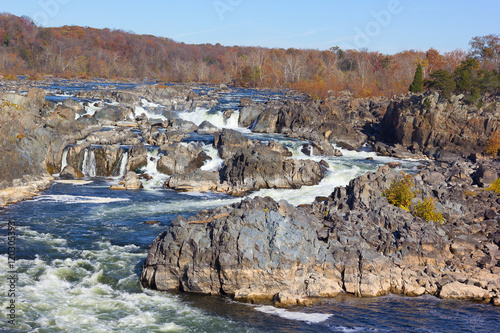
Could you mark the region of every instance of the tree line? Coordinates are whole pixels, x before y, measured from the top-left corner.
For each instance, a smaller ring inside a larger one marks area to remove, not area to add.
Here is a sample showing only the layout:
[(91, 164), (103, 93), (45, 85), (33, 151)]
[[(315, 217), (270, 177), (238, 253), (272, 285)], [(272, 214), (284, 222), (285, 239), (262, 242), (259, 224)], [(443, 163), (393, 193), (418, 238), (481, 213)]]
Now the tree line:
[[(500, 41), (497, 35), (474, 37), (469, 52), (459, 49), (441, 54), (432, 48), (427, 51), (408, 50), (391, 55), (365, 50), (346, 50), (336, 47), (324, 51), (317, 50), (287, 49), (214, 45), (210, 44), (193, 45), (177, 42), (171, 39), (149, 35), (139, 35), (121, 30), (99, 29), (76, 26), (66, 26), (55, 28), (37, 27), (29, 17), (18, 17), (4, 12), (0, 17), (0, 73), (6, 76), (27, 75), (32, 78), (49, 75), (67, 78), (145, 79), (169, 82), (198, 82), (218, 84), (225, 83), (246, 87), (290, 88), (305, 92), (319, 99), (339, 91), (349, 90), (356, 97), (379, 96), (389, 97), (407, 92), (415, 77), (416, 67), (420, 66), (422, 81), (429, 88), (448, 90), (446, 72), (456, 84), (452, 91), (470, 89), (470, 95), (477, 94), (470, 85), (476, 87), (478, 82), (489, 87), (479, 91), (499, 91), (485, 76), (498, 78), (500, 53)], [(473, 58), (475, 63), (463, 64)], [(457, 82), (456, 75), (463, 78)]]

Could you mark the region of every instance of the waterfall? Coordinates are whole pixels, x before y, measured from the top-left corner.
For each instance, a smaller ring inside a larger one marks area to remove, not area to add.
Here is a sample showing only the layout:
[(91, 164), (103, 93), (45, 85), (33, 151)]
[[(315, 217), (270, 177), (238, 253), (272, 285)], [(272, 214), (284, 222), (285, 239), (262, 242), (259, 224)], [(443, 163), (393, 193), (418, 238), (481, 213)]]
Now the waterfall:
[(125, 151), (121, 156), (119, 161), (117, 165), (112, 172), (113, 177), (116, 177), (121, 178), (126, 174), (128, 162), (128, 152)]
[(158, 162), (161, 157), (159, 154), (158, 148), (154, 150), (148, 151), (147, 158), (147, 165), (140, 170), (152, 178), (146, 181), (143, 181), (143, 185), (145, 189), (150, 190), (162, 188), (164, 183), (170, 177), (157, 171), (157, 165)]
[(93, 149), (86, 149), (84, 153), (84, 159), (82, 165), (82, 172), (85, 176), (94, 178), (95, 176), (96, 178), (96, 161), (94, 151)]
[(238, 125), (239, 111), (234, 111), (228, 119), (224, 118), (224, 111), (216, 111), (210, 110), (203, 108), (198, 107), (192, 112), (181, 112), (178, 114), (181, 119), (192, 122), (199, 126), (203, 121), (207, 121), (220, 129), (224, 128), (237, 129), (240, 127)]
[(126, 152), (122, 155), (121, 160), (119, 172), (119, 176), (120, 178), (124, 176), (127, 170), (128, 158), (128, 152)]
[(68, 164), (67, 161), (68, 152), (68, 149), (66, 149), (68, 148), (64, 149), (61, 162), (61, 167), (60, 171), (61, 173)]

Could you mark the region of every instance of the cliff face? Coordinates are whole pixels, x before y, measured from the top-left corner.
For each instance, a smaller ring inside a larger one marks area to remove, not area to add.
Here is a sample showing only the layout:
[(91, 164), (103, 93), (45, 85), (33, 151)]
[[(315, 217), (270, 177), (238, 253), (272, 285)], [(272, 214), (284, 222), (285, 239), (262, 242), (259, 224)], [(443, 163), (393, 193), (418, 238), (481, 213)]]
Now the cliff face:
[(45, 101), (45, 93), (42, 89), (32, 88), (25, 97), (7, 92), (0, 94), (1, 109), (0, 114), (0, 146), (2, 150), (0, 157), (0, 207), (6, 203), (18, 201), (33, 196), (36, 191), (47, 187), (50, 183), (50, 173), (57, 173), (60, 169), (61, 157), (64, 147), (78, 137), (82, 136), (82, 127), (75, 122), (75, 114), (72, 109)]
[(391, 100), (386, 113), (381, 122), (380, 131), (382, 137), (387, 141), (393, 144), (400, 144), (407, 148), (423, 152), (427, 155), (434, 157), (435, 153), (439, 150), (465, 156), (475, 153), (483, 152), (491, 133), (500, 129), (500, 96), (483, 100), (483, 106), (479, 109), (474, 105), (467, 105), (462, 96), (452, 96), (451, 101), (447, 101), (437, 93), (426, 93), (422, 95), (407, 95)]
[(497, 212), (500, 206), (491, 192), (474, 192), (472, 185), (476, 172), (469, 163), (443, 168), (431, 167), (412, 178), (421, 194), (439, 199), (439, 208), (447, 218), (447, 224), (443, 225), (415, 217), (405, 210), (389, 205), (381, 195), (400, 174), (385, 167), (354, 180), (346, 187), (337, 188), (326, 201), (315, 202), (311, 206), (296, 208), (283, 201), (276, 202), (270, 198), (246, 200), (235, 205), (202, 212), (188, 219), (177, 217), (168, 230), (157, 237), (151, 246), (141, 276), (141, 282), (146, 287), (161, 290), (174, 290), (211, 294), (226, 294), (242, 300), (258, 301), (274, 299), (277, 305), (297, 304), (304, 297), (329, 297), (345, 292), (361, 296), (378, 296), (391, 292), (412, 295), (432, 294), (445, 298), (461, 298), (500, 301), (500, 259)]

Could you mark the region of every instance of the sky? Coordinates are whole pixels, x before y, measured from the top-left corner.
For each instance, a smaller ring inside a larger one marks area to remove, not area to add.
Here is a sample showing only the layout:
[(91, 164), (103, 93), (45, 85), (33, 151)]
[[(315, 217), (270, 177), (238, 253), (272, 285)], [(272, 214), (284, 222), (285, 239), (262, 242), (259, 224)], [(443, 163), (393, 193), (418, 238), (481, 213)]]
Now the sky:
[(163, 0), (156, 1), (116, 0), (0, 0), (0, 12), (6, 12), (19, 16), (29, 16), (38, 26), (53, 27), (75, 25), (102, 28), (119, 29), (129, 32), (166, 37), (189, 44), (219, 43), (226, 46), (257, 46), (273, 48), (326, 49), (336, 46), (346, 49), (364, 49), (389, 54), (411, 49), (425, 51), (432, 47), (444, 53), (458, 48), (467, 50), (472, 37), (500, 33), (500, 0), (347, 0), (311, 0), (307, 1), (287, 0)]

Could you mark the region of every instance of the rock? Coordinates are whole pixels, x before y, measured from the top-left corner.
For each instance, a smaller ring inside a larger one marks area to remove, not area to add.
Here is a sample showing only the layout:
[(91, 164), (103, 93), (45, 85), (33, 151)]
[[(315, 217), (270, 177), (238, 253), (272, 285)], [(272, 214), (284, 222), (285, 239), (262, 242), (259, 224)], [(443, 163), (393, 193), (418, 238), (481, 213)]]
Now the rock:
[(77, 114), (81, 115), (82, 114), (85, 112), (85, 108), (77, 101), (72, 98), (68, 98), (62, 102), (62, 105), (71, 109)]
[[(189, 220), (177, 216), (168, 231), (156, 239), (150, 248), (141, 276), (141, 283), (146, 287), (153, 287), (159, 290), (179, 290), (211, 294), (222, 292), (233, 296), (239, 300), (270, 300), (277, 294), (284, 292), (293, 295), (300, 295), (316, 297), (333, 297), (340, 292), (341, 275), (336, 272), (333, 264), (319, 265), (313, 248), (320, 243), (310, 225), (316, 225), (320, 221), (310, 219), (304, 212), (283, 202), (277, 203), (271, 199), (254, 198), (234, 205), (227, 215), (225, 207), (208, 214), (214, 218), (207, 218), (207, 214), (202, 212)], [(185, 246), (181, 247), (176, 243), (176, 239), (183, 239)], [(194, 223), (201, 220), (210, 221), (205, 224)], [(175, 263), (171, 267), (168, 263)]]
[(397, 168), (401, 168), (402, 164), (403, 163), (397, 162), (390, 162), (386, 164), (388, 165), (387, 166), (393, 169)]
[(184, 133), (194, 133), (198, 128), (198, 127), (195, 123), (181, 119), (171, 119), (166, 122), (164, 122), (163, 126), (170, 131)]
[(214, 148), (218, 149), (219, 155), (221, 158), (226, 159), (232, 156), (241, 149), (249, 147), (253, 145), (250, 139), (246, 138), (240, 132), (233, 130), (227, 129), (223, 129), (222, 131), (215, 134), (214, 137)]
[(240, 195), (263, 188), (299, 188), (305, 185), (315, 185), (323, 178), (325, 170), (319, 163), (308, 160), (294, 160), (290, 159), (286, 160), (283, 155), (262, 145), (263, 146), (253, 148), (243, 149), (238, 152), (232, 157), (226, 160), (223, 167), (220, 172), (220, 177), (221, 183), (229, 186), (228, 193), (234, 195)]
[(192, 101), (200, 98), (200, 95), (197, 93), (193, 91), (192, 91), (188, 93), (187, 99), (188, 101)]
[[(39, 188), (44, 188), (50, 184), (50, 180), (47, 170), (51, 173), (58, 173), (61, 169), (61, 159), (64, 148), (74, 140), (83, 138), (87, 133), (83, 127), (75, 122), (75, 114), (73, 110), (63, 106), (56, 106), (45, 101), (45, 91), (38, 89), (30, 89), (25, 97), (9, 93), (0, 93), (0, 99), (5, 102), (2, 106), (2, 111), (0, 115), (0, 145), (2, 149), (0, 156), (0, 190), (9, 188), (1, 202), (14, 202), (18, 199), (32, 197)], [(39, 185), (30, 185), (26, 177)], [(19, 186), (19, 194), (14, 190)]]
[(252, 131), (256, 133), (274, 133), (278, 131), (278, 125), (279, 109), (273, 107), (269, 107), (262, 111), (259, 115), (255, 121), (253, 126)]
[(272, 141), (268, 143), (269, 150), (270, 149), (278, 153), (283, 156), (287, 157), (291, 157), (293, 155), (291, 151), (287, 150), (289, 149), (279, 143), (274, 141)]
[(339, 157), (344, 156), (340, 150), (334, 148), (329, 142), (325, 140), (320, 141), (314, 141), (310, 144), (304, 144), (301, 149), (304, 154), (308, 156), (334, 156)]
[(101, 125), (116, 125), (116, 123), (122, 121), (126, 121), (134, 119), (134, 112), (132, 108), (121, 105), (112, 105), (106, 104), (103, 108), (97, 111), (93, 116), (98, 120)]
[(242, 97), (240, 100), (239, 106), (243, 108), (254, 104), (254, 103), (250, 98), (246, 97)]
[(193, 172), (188, 174), (175, 174), (167, 180), (164, 185), (165, 187), (185, 192), (207, 192), (216, 190), (220, 182), (219, 176), (218, 172), (213, 172), (203, 171), (198, 169)]
[(211, 135), (215, 133), (220, 131), (219, 128), (218, 128), (207, 121), (203, 121), (199, 126), (197, 130), (198, 135), (199, 134), (206, 135)]
[(160, 221), (152, 220), (150, 221), (145, 221), (144, 224), (151, 225), (161, 224), (161, 223)]
[(177, 174), (188, 174), (203, 166), (206, 160), (211, 159), (203, 150), (199, 144), (192, 143), (185, 145), (177, 143), (168, 145), (162, 146), (160, 152), (164, 154), (158, 161), (157, 166), (157, 170), (168, 175)]
[[(244, 103), (247, 104), (241, 109), (240, 110), (238, 122), (238, 126), (243, 127), (250, 127), (258, 118), (265, 108), (264, 105), (260, 104), (256, 104), (252, 102), (251, 104)], [(240, 103), (241, 105), (241, 100)]]
[(117, 176), (120, 169), (120, 163), (121, 159), (125, 152), (118, 144), (113, 145), (104, 145), (93, 149), (94, 154), (96, 163), (96, 176), (101, 177), (106, 177)]
[(140, 141), (137, 137), (137, 134), (133, 133), (130, 129), (112, 129), (114, 130), (95, 132), (91, 133), (85, 140), (90, 144), (103, 145), (111, 145), (119, 143), (125, 145), (136, 145), (140, 143)]
[(147, 150), (144, 144), (142, 142), (131, 147), (129, 151), (129, 157), (127, 166), (127, 170), (129, 171), (133, 171), (135, 172), (141, 168), (147, 166)]
[[(279, 306), (296, 305), (300, 298), (335, 296), (339, 291), (361, 296), (373, 296), (384, 295), (390, 292), (413, 296), (428, 294), (449, 298), (482, 299), (494, 299), (499, 296), (498, 261), (500, 257), (500, 234), (498, 221), (477, 219), (485, 214), (484, 206), (497, 210), (500, 204), (492, 200), (493, 194), (481, 190), (473, 196), (464, 195), (471, 187), (474, 170), (468, 162), (463, 161), (452, 165), (428, 165), (411, 178), (420, 197), (437, 197), (436, 207), (446, 216), (447, 223), (443, 225), (416, 217), (406, 210), (390, 205), (382, 194), (394, 182), (401, 179), (403, 175), (387, 166), (354, 179), (346, 187), (337, 187), (328, 198), (322, 198), (302, 207), (292, 207), (284, 201), (277, 202), (269, 198), (246, 199), (239, 203), (211, 211), (204, 211), (188, 219), (178, 217), (169, 229), (155, 240), (150, 248), (141, 277), (143, 286), (161, 290), (178, 289), (190, 292), (213, 294), (224, 293), (237, 299), (258, 302), (273, 300)], [(230, 175), (236, 181), (225, 183), (228, 189), (243, 189), (248, 184), (239, 184), (238, 169), (247, 169), (251, 185), (260, 182), (252, 173), (252, 147), (240, 151), (227, 161), (227, 165), (241, 163)], [(278, 154), (266, 151), (259, 160), (274, 160), (266, 154)], [(253, 149), (259, 152), (267, 150), (257, 144)], [(458, 171), (464, 176), (454, 178)], [(220, 176), (226, 176), (226, 169)], [(264, 165), (258, 170), (266, 170)]]
[(486, 290), (476, 286), (464, 284), (456, 281), (451, 283), (450, 283), (443, 286), (439, 294), (440, 297), (444, 299), (463, 299), (480, 301), (490, 299), (489, 292)]
[(491, 183), (497, 179), (498, 179), (498, 171), (493, 168), (488, 166), (483, 163), (484, 164), (480, 164), (473, 176), (474, 182), (476, 184), (480, 186), (481, 187), (488, 187)]
[(74, 168), (70, 165), (67, 165), (62, 171), (60, 174), (60, 177), (64, 179), (73, 179), (82, 178), (84, 177), (83, 173), (79, 170)]
[(121, 103), (132, 104), (140, 102), (140, 98), (137, 94), (130, 92), (124, 91), (120, 91), (114, 93), (117, 102)]
[(143, 187), (139, 177), (136, 173), (132, 171), (128, 171), (121, 181), (120, 181), (118, 185), (114, 185), (109, 188), (112, 190), (135, 190), (142, 189)]
[[(380, 126), (382, 137), (388, 142), (401, 144), (406, 147), (418, 147), (423, 151), (427, 150), (437, 159), (448, 162), (456, 160), (456, 155), (468, 156), (483, 150), (491, 133), (500, 128), (500, 122), (487, 113), (479, 112), (474, 105), (470, 105), (463, 99), (455, 98), (455, 102), (450, 102), (443, 98), (436, 92), (428, 92), (420, 95), (410, 94), (394, 98), (389, 105)], [(432, 150), (437, 151), (435, 155)]]

